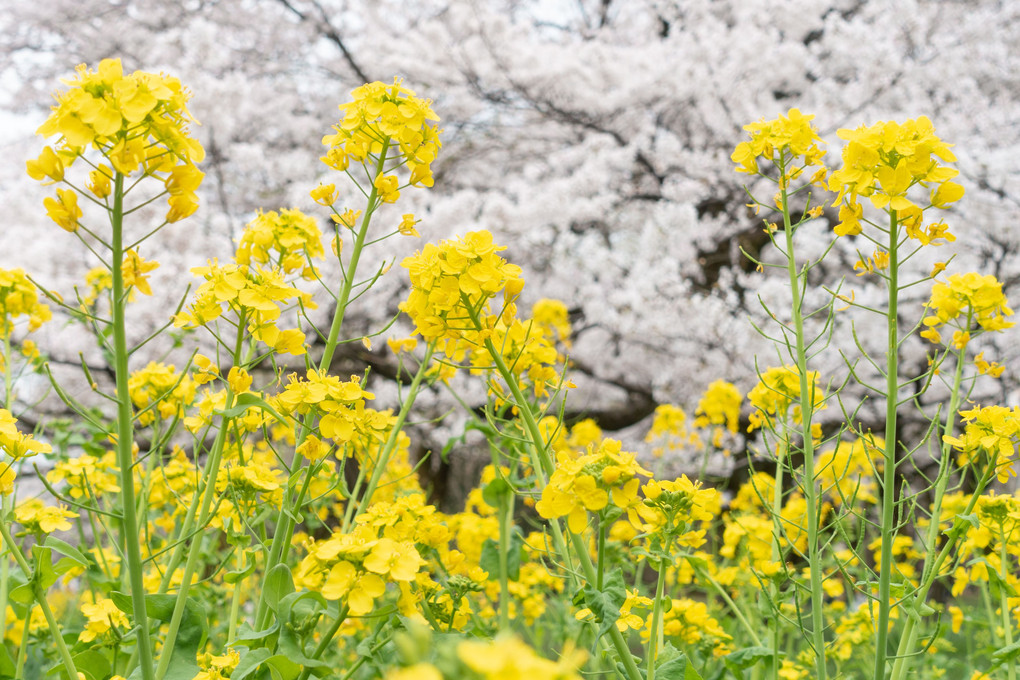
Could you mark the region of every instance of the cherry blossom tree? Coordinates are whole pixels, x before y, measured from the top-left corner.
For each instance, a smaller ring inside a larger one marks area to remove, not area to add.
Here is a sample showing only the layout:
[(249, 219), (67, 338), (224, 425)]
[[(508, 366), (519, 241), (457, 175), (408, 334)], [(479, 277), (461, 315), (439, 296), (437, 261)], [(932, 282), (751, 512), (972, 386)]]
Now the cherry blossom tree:
[[(720, 0), (531, 0), (192, 0), (175, 4), (153, 0), (14, 0), (0, 35), (0, 69), (10, 125), (1, 169), (8, 219), (1, 265), (30, 266), (47, 285), (66, 290), (81, 280), (87, 261), (71, 242), (50, 240), (40, 196), (24, 178), (24, 160), (39, 152), (26, 120), (40, 121), (56, 76), (68, 76), (74, 64), (119, 55), (127, 67), (173, 72), (195, 92), (190, 108), (203, 124), (198, 133), (208, 152), (203, 206), (195, 217), (162, 233), (160, 292), (144, 312), (153, 327), (172, 307), (187, 268), (230, 253), (233, 239), (258, 208), (313, 207), (307, 193), (326, 174), (319, 140), (328, 130), (347, 91), (365, 81), (403, 76), (406, 85), (433, 99), (446, 130), (434, 188), (410, 198), (424, 239), (437, 239), (481, 227), (491, 229), (527, 275), (526, 300), (553, 297), (567, 301), (574, 327), (573, 369), (579, 388), (570, 395), (568, 415), (589, 416), (637, 444), (656, 405), (670, 401), (692, 410), (701, 390), (718, 377), (753, 387), (757, 369), (783, 360), (751, 326), (769, 322), (758, 300), (783, 306), (785, 279), (760, 272), (746, 254), (766, 262), (775, 259), (761, 217), (753, 213), (730, 157), (746, 123), (795, 108), (811, 113), (830, 147), (830, 164), (838, 164), (837, 128), (928, 115), (941, 138), (954, 144), (966, 196), (947, 217), (957, 241), (913, 263), (919, 276), (955, 255), (949, 271), (994, 273), (1014, 299), (1020, 296), (1020, 63), (1020, 6), (995, 0)], [(823, 305), (837, 286), (863, 301), (877, 299), (878, 282), (854, 274), (864, 244), (841, 238), (826, 260), (808, 302)], [(885, 339), (871, 320), (848, 311), (838, 315), (830, 349), (818, 366), (838, 384), (847, 371), (838, 350), (854, 353), (852, 326), (864, 346), (880, 352)], [(977, 398), (1016, 403), (1020, 381), (1020, 345), (1013, 331), (990, 343), (988, 353), (1008, 368), (1002, 379), (981, 384)], [(364, 333), (392, 316), (407, 287), (403, 276), (387, 277), (350, 330)], [(339, 373), (369, 364), (380, 379), (393, 375), (394, 358), (385, 351), (352, 346), (336, 360)], [(803, 253), (819, 255), (831, 241), (837, 213), (828, 208), (804, 234)], [(924, 368), (926, 344), (916, 337), (904, 345), (906, 370)], [(418, 246), (405, 239), (374, 254), (380, 260), (403, 257)], [(918, 285), (901, 305), (918, 316), (931, 288)], [(76, 344), (53, 344), (53, 358), (76, 362)], [(436, 394), (430, 413), (442, 413), (445, 398)], [(435, 445), (457, 428), (437, 429)]]

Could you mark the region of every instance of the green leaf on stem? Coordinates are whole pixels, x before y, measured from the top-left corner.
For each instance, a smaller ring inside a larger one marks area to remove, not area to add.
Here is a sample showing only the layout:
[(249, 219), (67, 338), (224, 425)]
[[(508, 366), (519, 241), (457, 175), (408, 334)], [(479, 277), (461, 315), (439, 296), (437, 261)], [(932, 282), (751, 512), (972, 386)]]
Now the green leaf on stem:
[(599, 625), (598, 634), (601, 637), (614, 625), (620, 616), (620, 609), (626, 600), (626, 589), (624, 584), (622, 570), (615, 570), (606, 576), (602, 592), (597, 590), (594, 584), (585, 584), (582, 590), (585, 604), (594, 614)]
[[(510, 536), (507, 559), (507, 571), (509, 580), (518, 580), (520, 576), (520, 568), (524, 554), (524, 538), (519, 527), (513, 526)], [(489, 581), (499, 580), (499, 542), (489, 537), (483, 544), (479, 566), (489, 574)]]
[(253, 674), (262, 664), (265, 660), (272, 656), (272, 652), (268, 648), (250, 649), (241, 647), (239, 653), (240, 658), (239, 662), (231, 674), (231, 680), (244, 680)]
[(752, 646), (730, 653), (722, 658), (727, 667), (733, 672), (735, 676), (740, 677), (739, 671), (749, 668), (767, 659), (771, 659), (775, 655), (775, 650), (762, 646)]
[[(204, 648), (208, 635), (208, 616), (205, 607), (196, 599), (188, 598), (185, 604), (183, 613), (168, 671), (163, 680), (192, 680), (200, 671), (196, 663), (197, 654)], [(150, 594), (145, 596), (146, 613), (148, 617), (168, 623), (172, 618), (178, 596), (167, 594)], [(116, 606), (128, 615), (133, 615), (132, 598), (128, 595), (114, 590), (110, 596)], [(134, 680), (141, 677), (141, 668), (137, 668), (127, 680)]]
[(659, 653), (654, 677), (664, 680), (704, 680), (700, 674), (686, 655), (675, 648), (671, 643), (667, 642)]
[(265, 581), (263, 588), (263, 596), (268, 606), (274, 613), (278, 613), (279, 604), (286, 596), (295, 592), (292, 575), (288, 566), (284, 564), (277, 564), (266, 574)]
[(84, 674), (86, 680), (103, 680), (111, 674), (112, 670), (109, 660), (102, 654), (94, 650), (87, 650), (73, 656), (74, 665), (79, 672)]

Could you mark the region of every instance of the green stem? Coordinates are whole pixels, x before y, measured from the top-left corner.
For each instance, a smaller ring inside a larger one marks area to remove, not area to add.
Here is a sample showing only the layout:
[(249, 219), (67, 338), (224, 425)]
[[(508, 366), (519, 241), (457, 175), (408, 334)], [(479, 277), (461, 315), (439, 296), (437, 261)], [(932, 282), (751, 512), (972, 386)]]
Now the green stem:
[(891, 591), (893, 534), (895, 526), (895, 511), (897, 456), (897, 413), (899, 386), (898, 375), (899, 328), (898, 323), (898, 223), (895, 211), (891, 211), (889, 227), (889, 256), (886, 367), (886, 417), (884, 463), (882, 494), (881, 544), (878, 604), (879, 610), (876, 632), (876, 657), (874, 673), (874, 680), (884, 680), (887, 661), (889, 624), (892, 605)]
[(653, 608), (646, 670), (646, 680), (654, 680), (657, 656), (663, 645), (664, 640), (662, 620), (663, 610), (664, 585), (666, 580), (666, 574), (669, 564), (666, 559), (660, 559), (657, 579), (655, 599), (653, 603)]
[[(323, 354), (319, 363), (319, 373), (328, 372), (338, 343), (341, 329), (356, 277), (358, 265), (364, 248), (372, 216), (378, 204), (378, 191), (374, 185), (375, 178), (383, 173), (386, 157), (390, 143), (388, 138), (383, 144), (378, 160), (372, 188), (369, 195), (360, 226), (356, 234), (349, 263), (344, 276)], [(292, 538), (296, 525), (289, 510), (293, 504), (289, 487), (286, 491), (276, 523), (277, 529), (274, 535), (265, 567), (266, 573), (281, 562)], [(256, 630), (261, 630), (264, 620), (268, 615), (268, 605), (264, 599), (260, 599), (255, 618)], [(301, 461), (296, 458), (292, 467), (291, 474), (297, 471)]]
[[(8, 601), (10, 570), (10, 563), (4, 550), (0, 550), (0, 613), (5, 615), (7, 607)], [(0, 523), (4, 523), (12, 508), (11, 496), (5, 496), (0, 497)], [(13, 460), (9, 463), (0, 461), (0, 470), (4, 469), (5, 466), (13, 464)]]
[[(964, 363), (964, 350), (959, 350), (956, 356), (957, 362), (946, 422), (942, 431), (940, 468), (932, 507), (931, 518), (926, 540), (927, 551), (922, 572), (921, 585), (915, 600), (919, 605), (924, 603), (929, 589), (937, 575), (945, 554), (943, 551), (935, 552), (941, 524), (941, 510), (945, 492), (950, 478), (949, 465), (951, 458), (951, 446), (944, 443), (944, 438), (952, 434), (959, 405)], [(919, 634), (919, 626), (913, 617), (908, 617), (898, 647), (891, 674), (892, 680), (899, 680), (903, 678), (912, 664), (914, 651)], [(978, 490), (972, 498), (976, 498), (980, 494)], [(947, 545), (956, 541), (949, 539)]]
[(383, 144), (376, 167), (376, 173), (373, 179), (373, 184), (359, 229), (356, 235), (351, 257), (341, 289), (324, 352), (319, 365), (319, 371), (327, 371), (331, 364), (344, 318), (346, 309), (354, 283), (358, 266), (373, 213), (377, 206), (378, 200), (378, 191), (374, 185), (374, 180), (384, 172), (384, 165), (390, 142), (388, 138)]
[[(205, 486), (197, 485), (183, 523), (175, 538), (176, 546), (167, 565), (158, 590), (158, 594), (165, 594), (169, 589), (173, 574), (180, 563), (184, 558), (184, 553), (188, 546), (188, 540), (193, 532), (204, 489), (208, 488), (208, 481)], [(207, 458), (201, 474), (199, 480), (212, 480), (214, 486), (218, 473), (221, 456), (211, 451)], [(243, 313), (238, 319), (232, 363), (238, 366), (244, 343), (245, 331), (245, 317)], [(219, 432), (214, 442), (214, 450), (220, 440)], [(225, 422), (221, 424), (221, 430), (227, 428), (228, 424)]]
[[(240, 597), (242, 586), (244, 579), (240, 579), (234, 582), (231, 603), (228, 625), (228, 633), (227, 640), (232, 641), (235, 639), (240, 605)], [(242, 551), (238, 551), (238, 566), (239, 570), (244, 571), (246, 564), (245, 553)]]
[(600, 592), (603, 589), (604, 581), (604, 563), (606, 535), (606, 523), (600, 515), (598, 522), (597, 545), (597, 579), (598, 577), (597, 587)]
[[(3, 357), (4, 365), (5, 397), (4, 408), (10, 411), (12, 399), (11, 352), (10, 332), (4, 334)], [(0, 615), (5, 615), (8, 602), (10, 564), (6, 555), (0, 549)], [(13, 509), (13, 496), (5, 495), (0, 498), (0, 522), (4, 522), (9, 514)], [(0, 455), (0, 471), (6, 471), (7, 467), (13, 465), (15, 461), (5, 462), (4, 456)], [(24, 637), (27, 637), (28, 626), (26, 624)], [(3, 323), (8, 324), (8, 320), (4, 318)]]
[[(818, 545), (819, 513), (818, 492), (815, 480), (814, 461), (814, 443), (811, 430), (811, 423), (816, 403), (816, 388), (808, 381), (802, 301), (800, 295), (800, 277), (797, 270), (794, 252), (793, 231), (790, 215), (787, 190), (785, 186), (781, 189), (781, 201), (786, 245), (787, 267), (792, 297), (792, 310), (796, 347), (796, 358), (800, 381), (801, 420), (804, 457), (804, 479), (803, 486), (807, 509), (808, 552), (810, 575), (812, 630), (812, 644), (814, 648), (816, 676), (817, 680), (825, 680), (827, 675), (823, 611), (823, 572)], [(780, 172), (785, 172), (781, 163)]]
[(994, 646), (1001, 647), (1002, 643), (996, 629), (995, 613), (992, 604), (989, 586), (988, 582), (982, 581), (979, 586), (986, 612), (986, 618), (988, 622), (990, 631)]
[[(311, 658), (319, 661), (347, 617), (348, 610), (345, 606), (338, 614), (337, 618), (333, 622), (330, 627), (322, 637)], [(311, 668), (304, 668), (297, 680), (308, 680), (312, 670)]]
[[(162, 680), (168, 671), (182, 617), (187, 603), (187, 595), (201, 555), (204, 535), (200, 533), (190, 547), (165, 642), (160, 654), (155, 676), (156, 680)], [(213, 498), (217, 495), (216, 483), (228, 427), (228, 419), (224, 418), (209, 456), (210, 476), (207, 480), (202, 498), (198, 519), (198, 526), (203, 527), (207, 525), (210, 519)], [(234, 404), (233, 390), (227, 385), (224, 410), (229, 410)]]
[(509, 614), (510, 595), (509, 588), (509, 560), (510, 540), (513, 524), (513, 494), (507, 489), (500, 495), (499, 560), (500, 596), (499, 607), (499, 628), (501, 632), (509, 630), (510, 621)]
[[(15, 678), (24, 678), (23, 671), (27, 658), (27, 652), (29, 644), (29, 636), (31, 617), (34, 606), (28, 606), (23, 620), (22, 637), (18, 649), (15, 667)], [(2, 611), (6, 612), (6, 608)]]
[[(1009, 562), (1009, 554), (1007, 550), (1007, 538), (1003, 529), (1000, 524), (1000, 554), (999, 575), (1002, 582), (999, 589), (1002, 626), (1004, 630), (1005, 642), (1005, 648), (1010, 648), (1013, 644), (1013, 625), (1010, 611), (1008, 593), (1005, 585), (1008, 581), (1007, 566)], [(1009, 657), (1007, 668), (1008, 680), (1016, 680), (1015, 655)]]
[[(783, 493), (782, 488), (785, 469), (783, 460), (777, 455), (777, 461), (776, 474), (774, 478), (774, 490), (772, 502), (772, 515), (775, 527), (772, 543), (771, 558), (773, 562), (779, 563), (782, 558), (780, 540), (783, 531), (782, 520)], [(779, 676), (781, 650), (780, 649), (781, 636), (780, 631), (779, 600), (780, 590), (778, 584), (774, 580), (770, 586), (772, 593), (772, 601), (775, 605), (773, 646), (772, 667), (772, 676), (774, 680), (778, 680)], [(787, 433), (785, 445), (785, 458), (789, 453), (789, 436)], [(784, 422), (784, 432), (789, 432)]]
[(707, 571), (696, 565), (692, 562), (688, 562), (693, 566), (696, 573), (708, 582), (724, 601), (733, 613), (755, 646), (762, 646), (761, 641), (740, 608), (733, 600), (718, 581), (711, 576)]
[(136, 638), (142, 680), (153, 680), (153, 661), (149, 625), (145, 603), (145, 594), (134, 488), (133, 431), (133, 416), (128, 384), (129, 375), (125, 317), (126, 295), (123, 273), (123, 219), (124, 175), (118, 171), (115, 175), (114, 200), (111, 215), (112, 237), (111, 241), (112, 291), (111, 298), (117, 404), (117, 459), (120, 472), (122, 527), (121, 542), (126, 557), (133, 616), (137, 629)]
[[(39, 586), (31, 567), (22, 553), (15, 543), (4, 521), (0, 521), (0, 535), (24, 574), (26, 578), (30, 580), (32, 593), (42, 610), (47, 623), (48, 629), (57, 647), (62, 664), (69, 678), (75, 679), (79, 676), (73, 660), (60, 632), (60, 628), (46, 598), (45, 594)], [(27, 644), (27, 637), (29, 633), (29, 627), (27, 623), (23, 632), (23, 645)]]
[[(401, 430), (414, 404), (422, 382), (428, 370), (434, 348), (430, 343), (427, 347), (418, 369), (408, 389), (408, 393), (393, 425), (388, 438), (374, 466), (367, 486), (358, 504), (358, 509), (354, 516), (355, 517), (367, 508), (382, 476), (388, 463), (389, 458), (396, 447)], [(344, 531), (350, 530), (345, 525)]]
[[(966, 535), (969, 524), (964, 524), (954, 528), (950, 531), (945, 544), (939, 552), (915, 596), (917, 603), (924, 603), (931, 588), (939, 574), (944, 563), (954, 549), (958, 541)], [(905, 626), (897, 656), (899, 657), (894, 665), (891, 680), (902, 680), (909, 670), (919, 635), (917, 623), (914, 617), (908, 617)], [(966, 507), (959, 515), (969, 515), (973, 512), (982, 493), (994, 475), (995, 460), (991, 459)], [(933, 515), (932, 522), (938, 521), (937, 517)]]

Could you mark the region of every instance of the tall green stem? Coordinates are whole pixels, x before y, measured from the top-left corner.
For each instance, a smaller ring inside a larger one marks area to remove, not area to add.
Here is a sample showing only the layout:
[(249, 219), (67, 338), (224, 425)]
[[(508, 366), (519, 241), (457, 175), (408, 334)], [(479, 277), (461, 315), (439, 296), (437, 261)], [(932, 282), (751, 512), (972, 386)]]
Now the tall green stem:
[(814, 443), (811, 430), (811, 424), (817, 396), (814, 385), (808, 379), (803, 316), (800, 289), (801, 280), (798, 274), (794, 252), (793, 231), (790, 215), (787, 190), (784, 185), (781, 190), (781, 198), (787, 259), (787, 268), (792, 294), (792, 311), (795, 334), (796, 358), (800, 381), (801, 425), (804, 456), (804, 477), (803, 486), (807, 509), (808, 554), (810, 571), (810, 581), (812, 628), (811, 634), (815, 657), (816, 676), (817, 680), (825, 680), (827, 676), (823, 612), (823, 566), (820, 559), (818, 543), (819, 517), (818, 489), (815, 481), (814, 460)]
[[(775, 527), (772, 541), (771, 560), (778, 564), (782, 557), (780, 542), (783, 530), (782, 526), (783, 486), (785, 468), (784, 459), (788, 459), (789, 453), (789, 437), (787, 436), (784, 443), (785, 451), (781, 459), (777, 451), (777, 462), (772, 501), (772, 515)], [(780, 648), (781, 634), (779, 603), (780, 587), (774, 580), (769, 586), (772, 594), (772, 601), (775, 607), (774, 616), (773, 639), (772, 672), (772, 680), (778, 680), (779, 675), (781, 652)], [(784, 432), (788, 432), (786, 426), (784, 421)]]
[[(319, 372), (328, 372), (338, 343), (345, 314), (355, 282), (358, 267), (373, 214), (379, 202), (378, 190), (374, 186), (374, 178), (383, 173), (390, 140), (384, 142), (377, 161), (373, 182), (359, 228), (356, 234), (349, 263), (344, 276), (323, 354), (319, 363)], [(291, 486), (285, 492), (265, 568), (265, 573), (280, 563), (291, 541), (296, 525), (291, 510), (300, 510), (295, 506), (295, 500), (291, 495)], [(259, 603), (255, 617), (256, 630), (261, 630), (269, 608), (263, 598)], [(290, 470), (291, 477), (301, 464), (300, 457), (295, 457)]]
[(876, 656), (874, 680), (884, 680), (887, 660), (890, 613), (892, 608), (891, 591), (893, 533), (895, 524), (895, 502), (897, 459), (897, 413), (899, 389), (898, 368), (899, 339), (898, 314), (898, 221), (895, 211), (890, 211), (888, 252), (889, 256), (886, 367), (886, 421), (882, 496), (881, 545), (878, 604), (879, 612), (876, 633)]
[(653, 609), (651, 626), (649, 638), (649, 647), (646, 670), (646, 680), (654, 680), (657, 656), (663, 645), (663, 625), (662, 625), (664, 586), (666, 579), (666, 574), (669, 564), (666, 559), (661, 559), (659, 563), (655, 599), (653, 603)]
[(378, 191), (374, 185), (374, 179), (383, 173), (386, 157), (390, 143), (388, 138), (384, 143), (379, 155), (372, 187), (358, 232), (355, 237), (355, 242), (337, 303), (337, 307), (331, 325), (324, 352), (319, 365), (319, 371), (326, 371), (330, 366), (339, 339), (339, 335), (356, 276), (358, 266), (368, 232), (371, 219), (379, 200)]
[[(1009, 594), (1005, 586), (1008, 581), (1008, 567), (1010, 555), (1007, 549), (1008, 541), (1002, 526), (1000, 525), (999, 537), (1000, 545), (1000, 554), (999, 575), (1001, 582), (999, 589), (1000, 595), (1001, 623), (1005, 635), (1004, 648), (1011, 648), (1014, 642), (1013, 635), (1013, 626), (1009, 603)], [(1010, 656), (1007, 665), (1008, 680), (1016, 680), (1016, 673), (1015, 656)]]
[[(921, 580), (921, 585), (914, 599), (919, 604), (923, 604), (941, 565), (939, 558), (944, 553), (935, 551), (941, 527), (941, 510), (943, 500), (950, 476), (949, 463), (951, 459), (950, 445), (942, 443), (939, 473), (936, 485), (932, 508), (931, 519), (926, 539), (927, 550)], [(912, 664), (914, 650), (919, 634), (919, 627), (914, 617), (908, 617), (898, 647), (891, 675), (892, 680), (902, 679)], [(957, 410), (959, 406), (965, 355), (962, 349), (955, 354), (957, 362), (946, 420), (942, 433), (942, 441), (953, 432)], [(952, 535), (947, 541), (947, 546), (956, 542)], [(980, 494), (980, 489), (975, 491), (974, 499)]]
[[(202, 551), (203, 534), (199, 534), (192, 544), (185, 564), (181, 582), (164, 645), (161, 651), (155, 676), (157, 680), (162, 680), (168, 671), (175, 645), (179, 628), (187, 602), (187, 597)], [(225, 416), (220, 427), (210, 455), (210, 476), (207, 480), (201, 502), (201, 507), (198, 517), (198, 526), (203, 527), (208, 524), (212, 510), (212, 502), (217, 493), (216, 488), (216, 480), (225, 444), (226, 434), (228, 427), (228, 420)], [(233, 390), (227, 385), (224, 410), (228, 410), (234, 406)]]
[(120, 474), (122, 523), (121, 543), (127, 560), (133, 616), (137, 630), (136, 642), (142, 680), (153, 680), (153, 661), (149, 626), (145, 604), (145, 595), (133, 475), (133, 416), (128, 384), (128, 354), (126, 336), (125, 311), (127, 300), (123, 272), (123, 221), (124, 175), (118, 172), (115, 176), (114, 200), (111, 214), (112, 236), (111, 244), (113, 333), (117, 407), (117, 457)]

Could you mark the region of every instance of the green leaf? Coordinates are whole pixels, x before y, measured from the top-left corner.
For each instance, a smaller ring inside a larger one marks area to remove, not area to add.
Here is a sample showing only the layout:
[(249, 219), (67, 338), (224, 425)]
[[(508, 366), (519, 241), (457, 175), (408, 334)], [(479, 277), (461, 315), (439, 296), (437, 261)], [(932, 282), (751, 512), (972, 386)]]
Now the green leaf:
[(30, 583), (22, 583), (11, 590), (8, 595), (9, 599), (14, 602), (23, 605), (30, 605), (34, 600), (34, 592)]
[(48, 547), (72, 560), (82, 567), (87, 568), (91, 565), (87, 557), (78, 550), (69, 544), (49, 534), (43, 544), (43, 546)]
[(992, 654), (992, 658), (999, 663), (1004, 663), (1017, 658), (1020, 654), (1020, 642), (1017, 642), (999, 649)]
[(281, 422), (286, 422), (286, 419), (275, 411), (269, 404), (255, 394), (245, 393), (246, 394), (236, 395), (234, 407), (217, 412), (224, 418), (234, 418), (244, 413), (248, 410), (254, 408), (261, 410), (271, 415)]
[(774, 654), (774, 650), (763, 646), (752, 646), (730, 653), (722, 658), (727, 667), (734, 671), (734, 674), (739, 676), (738, 671), (749, 668), (763, 660), (772, 658)]
[(103, 680), (112, 673), (112, 669), (109, 660), (102, 654), (94, 650), (87, 650), (72, 657), (76, 668), (86, 676), (87, 680)]
[(298, 636), (293, 626), (286, 622), (282, 627), (278, 645), (278, 649), (286, 658), (307, 668), (319, 668), (329, 666), (324, 662), (313, 659), (307, 656), (301, 640)]
[(295, 592), (292, 575), (289, 567), (285, 564), (276, 564), (266, 575), (263, 587), (263, 596), (267, 604), (274, 613), (278, 613), (279, 602), (285, 597)]
[(308, 591), (297, 591), (289, 594), (280, 600), (278, 607), (278, 618), (283, 621), (298, 623), (300, 619), (305, 619), (311, 616), (317, 615), (329, 607), (329, 602), (319, 593)]
[[(520, 578), (520, 567), (524, 550), (524, 538), (519, 528), (515, 525), (511, 531), (508, 548), (507, 563), (508, 578), (515, 581)], [(499, 581), (499, 544), (496, 540), (489, 538), (483, 544), (479, 566), (488, 573), (490, 581)]]
[(16, 666), (7, 649), (5, 644), (0, 644), (0, 677), (7, 678), (12, 678), (15, 676)]
[[(196, 663), (196, 655), (204, 647), (208, 634), (208, 616), (205, 608), (198, 600), (187, 598), (170, 663), (164, 680), (192, 680), (200, 671)], [(145, 604), (147, 617), (168, 623), (171, 619), (177, 600), (177, 595), (162, 594), (145, 595)], [(110, 596), (116, 606), (129, 615), (133, 615), (133, 602), (131, 597), (115, 590)], [(140, 677), (140, 669), (136, 668), (128, 680)]]
[(483, 499), (486, 503), (494, 508), (501, 508), (501, 500), (507, 497), (512, 493), (512, 489), (509, 483), (501, 477), (497, 477), (483, 487), (482, 492)]
[(40, 545), (33, 545), (31, 549), (35, 560), (35, 571), (32, 578), (38, 583), (40, 590), (44, 592), (55, 583), (59, 575), (54, 569), (51, 559), (51, 549)]
[(656, 678), (663, 680), (704, 680), (700, 674), (685, 654), (677, 650), (672, 644), (667, 642), (660, 653), (656, 666)]
[(246, 555), (246, 566), (244, 569), (231, 571), (225, 573), (223, 578), (225, 583), (229, 584), (233, 584), (246, 578), (253, 573), (256, 567), (256, 560), (252, 558), (252, 551), (249, 551)]
[(943, 533), (950, 534), (954, 532), (963, 530), (965, 524), (969, 524), (972, 528), (976, 529), (980, 528), (980, 521), (978, 516), (975, 512), (967, 515), (961, 514), (957, 515), (954, 520), (954, 525)]
[(301, 666), (290, 659), (286, 655), (280, 654), (267, 658), (264, 665), (268, 666), (273, 680), (295, 680), (302, 670)]
[(251, 675), (261, 667), (262, 663), (273, 654), (268, 648), (262, 648), (250, 650), (242, 647), (239, 655), (240, 661), (231, 674), (231, 680), (243, 680)]
[(602, 591), (597, 590), (593, 584), (586, 584), (582, 590), (586, 607), (593, 612), (599, 625), (598, 634), (600, 638), (614, 625), (620, 616), (620, 608), (626, 600), (626, 591), (623, 580), (622, 570), (615, 570), (606, 577)]

